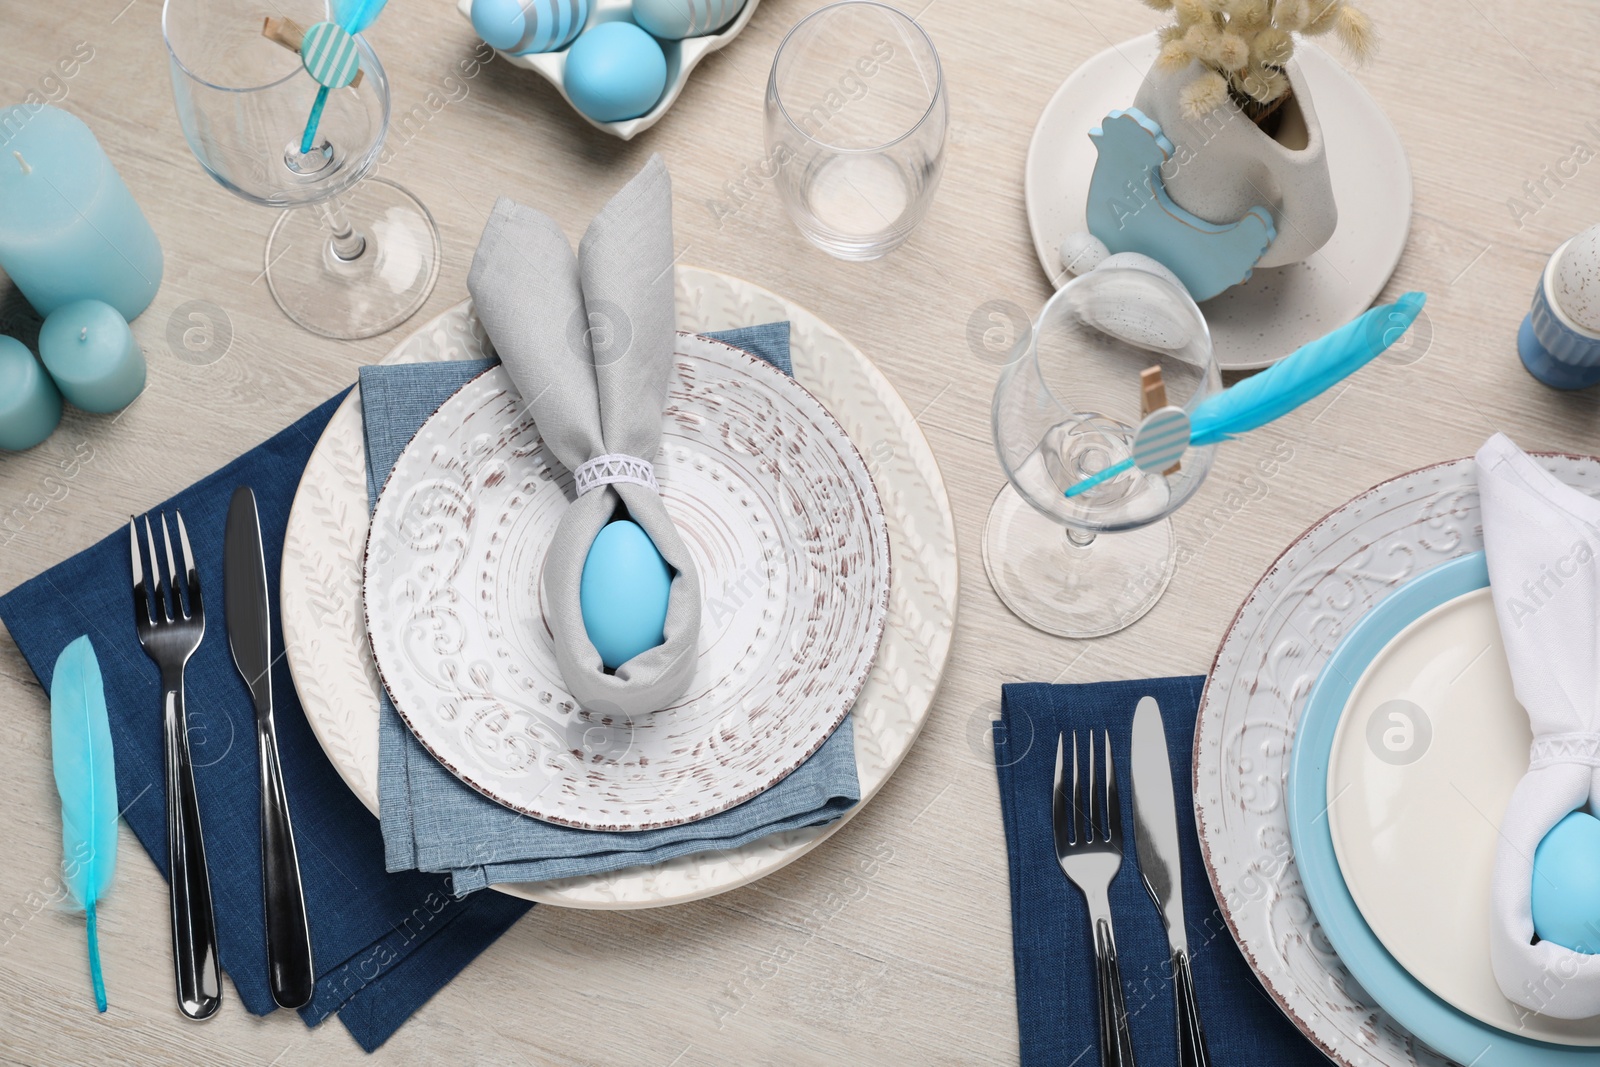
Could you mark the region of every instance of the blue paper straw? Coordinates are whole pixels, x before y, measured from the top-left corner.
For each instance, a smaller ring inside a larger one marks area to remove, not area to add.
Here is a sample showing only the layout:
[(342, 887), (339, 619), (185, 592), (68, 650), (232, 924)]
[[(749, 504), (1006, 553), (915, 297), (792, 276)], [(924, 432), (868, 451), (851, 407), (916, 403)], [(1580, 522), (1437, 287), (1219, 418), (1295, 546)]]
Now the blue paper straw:
[(307, 154), (311, 152), (324, 106), (328, 97), (329, 91), (328, 86), (321, 86), (318, 92), (304, 132), (300, 148), (301, 154)]
[(1134, 458), (1130, 457), (1076, 483), (1065, 491), (1065, 496), (1069, 498), (1077, 496), (1132, 468), (1134, 464)]

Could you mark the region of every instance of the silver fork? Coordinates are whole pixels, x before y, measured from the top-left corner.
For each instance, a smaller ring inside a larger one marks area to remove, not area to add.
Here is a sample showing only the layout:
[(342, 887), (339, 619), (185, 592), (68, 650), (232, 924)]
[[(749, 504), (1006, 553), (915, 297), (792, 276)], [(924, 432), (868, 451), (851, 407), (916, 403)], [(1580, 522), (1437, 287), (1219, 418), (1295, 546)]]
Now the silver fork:
[(148, 555), (143, 561), (136, 519), (130, 519), (130, 541), (136, 630), (141, 646), (161, 670), (170, 891), (177, 995), (181, 1012), (196, 1021), (210, 1018), (220, 1006), (220, 977), (215, 924), (185, 717), (184, 666), (201, 642), (205, 629), (201, 586), (181, 513), (175, 513), (184, 571), (178, 569), (166, 517), (160, 516), (165, 552), (165, 581), (149, 517), (143, 519)]
[(1135, 1067), (1108, 895), (1110, 884), (1122, 865), (1122, 821), (1109, 733), (1104, 731), (1104, 793), (1097, 788), (1094, 730), (1088, 730), (1088, 782), (1087, 805), (1080, 781), (1077, 733), (1073, 732), (1070, 805), (1063, 787), (1064, 757), (1064, 735), (1059, 733), (1052, 798), (1052, 816), (1056, 857), (1066, 877), (1083, 893), (1089, 910), (1095, 947), (1101, 1067)]

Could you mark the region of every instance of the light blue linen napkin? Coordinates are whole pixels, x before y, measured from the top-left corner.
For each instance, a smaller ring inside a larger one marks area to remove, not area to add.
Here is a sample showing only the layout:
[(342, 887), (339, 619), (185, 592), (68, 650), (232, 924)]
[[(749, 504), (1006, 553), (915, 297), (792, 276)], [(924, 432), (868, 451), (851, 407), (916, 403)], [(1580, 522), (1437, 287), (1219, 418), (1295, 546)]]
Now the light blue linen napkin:
[[(687, 825), (637, 832), (586, 831), (542, 822), (498, 805), (455, 778), (413, 737), (383, 692), (380, 699), (380, 815), (388, 871), (449, 872), (455, 894), (464, 895), (493, 883), (543, 880), (601, 873), (698, 852), (728, 850), (775, 833), (834, 822), (861, 797), (854, 756), (852, 717), (848, 717), (808, 761), (770, 789), (738, 807)], [(460, 387), (493, 364), (489, 360), (362, 367), (360, 380), (367, 449), (369, 506), (397, 458), (426, 419)], [(736, 345), (790, 374), (788, 323), (772, 323), (708, 336)]]

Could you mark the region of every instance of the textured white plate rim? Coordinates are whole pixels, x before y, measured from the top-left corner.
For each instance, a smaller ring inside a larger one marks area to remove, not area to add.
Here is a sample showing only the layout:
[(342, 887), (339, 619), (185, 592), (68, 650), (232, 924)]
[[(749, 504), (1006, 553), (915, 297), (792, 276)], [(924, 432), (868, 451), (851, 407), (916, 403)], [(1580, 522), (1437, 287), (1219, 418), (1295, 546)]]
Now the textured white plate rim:
[[(814, 331), (829, 345), (828, 358), (849, 360), (905, 445), (905, 461), (924, 480), (937, 521), (919, 528), (935, 530), (917, 542), (934, 553), (938, 568), (923, 575), (926, 588), (946, 614), (930, 639), (921, 641), (930, 675), (914, 680), (923, 690), (899, 745), (887, 751), (876, 775), (863, 779), (861, 800), (833, 824), (785, 835), (783, 842), (760, 852), (752, 845), (720, 855), (715, 865), (690, 874), (667, 870), (675, 861), (584, 878), (493, 886), (500, 892), (539, 903), (590, 910), (634, 910), (702, 900), (752, 883), (803, 857), (841, 829), (873, 799), (901, 765), (918, 738), (941, 688), (959, 615), (960, 568), (954, 515), (935, 455), (914, 415), (886, 377), (860, 350), (811, 311), (768, 290), (720, 272), (681, 265), (676, 269), (678, 284), (717, 285), (748, 300), (764, 299), (779, 307), (796, 327), (797, 345), (803, 346), (806, 332)], [(376, 786), (364, 767), (343, 764), (337, 753), (349, 754), (333, 723), (310, 713), (313, 701), (306, 698), (309, 666), (298, 653), (322, 640), (317, 627), (335, 610), (319, 602), (326, 589), (301, 589), (292, 559), (286, 552), (280, 571), (280, 596), (293, 595), (310, 609), (304, 616), (283, 612), (286, 657), (313, 731), (348, 788), (377, 816)], [(424, 335), (471, 308), (469, 298), (437, 314), (400, 339), (382, 361), (395, 362)], [(289, 530), (311, 523), (303, 484), (291, 509)], [(353, 389), (338, 409), (359, 419), (359, 394)], [(376, 707), (376, 678), (361, 683), (360, 694)], [(705, 330), (729, 329), (739, 322), (697, 326)], [(357, 520), (364, 521), (366, 506), (363, 483)], [(703, 306), (693, 309), (696, 316), (707, 314)], [(336, 633), (332, 639), (357, 642)], [(858, 762), (862, 731), (858, 723)], [(672, 883), (663, 888), (657, 878)]]
[[(408, 729), (429, 754), (465, 784), (496, 803), (542, 821), (582, 829), (613, 832), (644, 831), (693, 823), (743, 804), (773, 786), (803, 765), (834, 733), (852, 709), (871, 670), (883, 638), (892, 583), (892, 559), (887, 524), (880, 496), (863, 457), (835, 417), (803, 386), (768, 363), (728, 343), (677, 330), (675, 356), (694, 356), (685, 347), (713, 349), (749, 373), (752, 381), (773, 392), (801, 396), (814, 407), (807, 414), (817, 421), (810, 427), (833, 444), (848, 468), (851, 457), (859, 468), (859, 477), (851, 481), (862, 494), (862, 505), (871, 529), (870, 538), (884, 563), (877, 593), (868, 603), (871, 654), (861, 661), (842, 689), (849, 694), (831, 717), (831, 722), (811, 746), (753, 792), (740, 793), (692, 815), (660, 820), (630, 828), (564, 818), (550, 811), (534, 810), (473, 779), (430, 743), (384, 679), (393, 705)], [(430, 415), (401, 456), (421, 439), (429, 423), (446, 416), (446, 409), (457, 395), (501, 368), (491, 366), (460, 387)], [(372, 573), (373, 541), (380, 531), (378, 523), (369, 525), (362, 566), (364, 588), (377, 577)], [(362, 609), (366, 624), (366, 633), (381, 680), (384, 676), (377, 641), (372, 635), (372, 619), (364, 596)], [(388, 491), (402, 457), (397, 457), (380, 491), (374, 515)]]
[[(1087, 73), (1093, 65), (1114, 55), (1137, 70), (1137, 77), (1123, 107), (1132, 107), (1133, 95), (1144, 76), (1144, 68), (1126, 55), (1124, 49), (1140, 54), (1153, 51), (1154, 32), (1105, 48), (1075, 69), (1062, 83), (1043, 108), (1030, 139), (1024, 170), (1025, 204), (1036, 255), (1052, 286), (1059, 289), (1069, 278), (1059, 266), (1059, 249), (1050, 245), (1041, 224), (1038, 203), (1051, 194), (1041, 187), (1048, 172), (1040, 161), (1047, 124), (1081, 84), (1088, 82)], [(1378, 297), (1396, 268), (1408, 239), (1415, 191), (1408, 158), (1397, 132), (1385, 114), (1383, 130), (1395, 148), (1395, 160), (1404, 171), (1405, 230), (1399, 236), (1393, 255), (1377, 283), (1357, 308), (1352, 300), (1351, 318), (1365, 310)], [(1234, 358), (1219, 348), (1218, 361), (1223, 370), (1239, 371), (1264, 369), (1290, 353), (1286, 351), (1271, 357)], [(1384, 114), (1376, 99), (1353, 77), (1324, 52), (1323, 59), (1344, 74), (1350, 88), (1379, 115)], [(1297, 46), (1305, 53), (1322, 51), (1314, 43), (1302, 39)], [(1349, 212), (1341, 212), (1340, 228), (1353, 224)], [(1199, 306), (1204, 313), (1210, 305), (1209, 301)], [(1287, 314), (1276, 308), (1273, 314)]]
[[(1292, 549), (1329, 521), (1335, 515), (1356, 501), (1372, 494), (1387, 485), (1436, 467), (1446, 466), (1459, 460), (1451, 460), (1410, 471), (1379, 483), (1331, 509), (1288, 543), (1265, 569), (1226, 627), (1202, 689), (1191, 756), (1191, 796), (1200, 790), (1201, 742), (1200, 719), (1219, 669), (1224, 649), (1233, 632), (1258, 594), (1265, 579), (1277, 569)], [(1227, 893), (1220, 880), (1206, 831), (1204, 810), (1197, 802), (1193, 805), (1197, 836), (1201, 849), (1202, 859), (1213, 894), (1231, 936), (1263, 988), (1279, 1009), (1327, 1057), (1337, 1063), (1345, 1062), (1292, 1008), (1273, 983), (1264, 975), (1240, 930), (1232, 911), (1227, 904)]]
[[(1334, 507), (1290, 541), (1265, 569), (1225, 629), (1202, 691), (1191, 754), (1191, 795), (1200, 795), (1202, 724), (1210, 694), (1228, 643), (1247, 610), (1261, 593), (1266, 580), (1277, 571), (1291, 551), (1310, 538), (1339, 514), (1401, 482), (1459, 464), (1472, 462), (1473, 457), (1467, 456), (1428, 464), (1381, 481)], [(1297, 1013), (1271, 976), (1263, 971), (1249, 943), (1241, 933), (1238, 919), (1228, 904), (1228, 894), (1222, 884), (1206, 830), (1205, 811), (1199, 803), (1194, 803), (1194, 817), (1204, 865), (1218, 909), (1234, 941), (1262, 988), (1282, 1012), (1310, 1042), (1332, 1061), (1345, 1067), (1367, 1067), (1368, 1060), (1352, 1060), (1324, 1040), (1310, 1022)], [(1574, 452), (1529, 452), (1533, 458), (1556, 458), (1571, 461), (1600, 463), (1599, 457)]]

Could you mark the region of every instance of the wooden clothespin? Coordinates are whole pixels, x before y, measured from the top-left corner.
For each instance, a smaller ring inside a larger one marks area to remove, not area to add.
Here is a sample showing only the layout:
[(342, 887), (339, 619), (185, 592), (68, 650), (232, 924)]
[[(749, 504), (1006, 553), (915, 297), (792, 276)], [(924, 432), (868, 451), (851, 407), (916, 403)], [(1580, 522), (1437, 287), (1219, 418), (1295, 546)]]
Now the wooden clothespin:
[[(292, 19), (268, 16), (264, 18), (262, 33), (263, 36), (297, 54), (301, 52), (306, 30)], [(348, 84), (353, 88), (360, 85), (363, 77), (363, 72), (358, 69), (353, 80)]]
[[(1165, 384), (1161, 368), (1157, 365), (1146, 369), (1140, 373), (1141, 397), (1141, 416), (1146, 418), (1158, 410), (1169, 406)], [(1162, 473), (1170, 475), (1181, 469), (1181, 463), (1176, 463)]]
[(1147, 416), (1163, 407), (1168, 406), (1167, 395), (1162, 372), (1160, 366), (1153, 366), (1141, 372), (1140, 376), (1142, 397), (1141, 416)]

